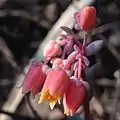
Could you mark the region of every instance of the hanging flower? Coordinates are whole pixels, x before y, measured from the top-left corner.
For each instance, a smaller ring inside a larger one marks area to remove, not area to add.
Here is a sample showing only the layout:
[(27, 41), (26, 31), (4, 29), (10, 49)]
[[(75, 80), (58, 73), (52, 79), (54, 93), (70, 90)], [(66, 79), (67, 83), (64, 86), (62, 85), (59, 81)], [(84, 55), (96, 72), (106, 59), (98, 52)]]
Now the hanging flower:
[(74, 15), (74, 17), (77, 23), (76, 26), (77, 29), (81, 29), (86, 32), (91, 30), (96, 27), (97, 19), (96, 14), (96, 10), (92, 5), (91, 7), (87, 6), (88, 7), (84, 7), (83, 10), (82, 8), (80, 12), (76, 12)]
[(46, 73), (45, 73), (44, 69), (48, 69), (44, 67), (46, 67), (47, 66), (43, 66), (42, 63), (37, 63), (39, 62), (31, 64), (30, 68), (29, 69), (27, 74), (23, 83), (23, 90), (22, 88), (23, 93), (28, 93), (30, 90), (32, 93), (33, 97), (35, 97), (35, 95), (39, 92), (42, 87), (42, 86), (44, 83), (46, 77)]
[(41, 93), (40, 99), (38, 103), (42, 103), (46, 101), (48, 101), (51, 109), (53, 109), (53, 108), (57, 102), (57, 100), (59, 104), (60, 102), (60, 100), (63, 95), (67, 89), (70, 83), (70, 79), (66, 72), (62, 69), (58, 68), (60, 69), (53, 69), (50, 71), (49, 71), (47, 76), (43, 87)]
[(67, 116), (71, 115), (71, 116), (75, 114), (75, 113), (79, 107), (85, 100), (87, 93), (86, 95), (87, 91), (87, 90), (84, 84), (83, 85), (83, 81), (77, 80), (76, 80), (73, 78), (70, 79), (72, 80), (70, 85), (66, 92), (65, 93), (63, 97), (64, 114), (68, 115)]
[(60, 46), (56, 41), (52, 40), (46, 45), (44, 52), (44, 57), (46, 57), (50, 58), (55, 57), (61, 55), (62, 51), (62, 50)]

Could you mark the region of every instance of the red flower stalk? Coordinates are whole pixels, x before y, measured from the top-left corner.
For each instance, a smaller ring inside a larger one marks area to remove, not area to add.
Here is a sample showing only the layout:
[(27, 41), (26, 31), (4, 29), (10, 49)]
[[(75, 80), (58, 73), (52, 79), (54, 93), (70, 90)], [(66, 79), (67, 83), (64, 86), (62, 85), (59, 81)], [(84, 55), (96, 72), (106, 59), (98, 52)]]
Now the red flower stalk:
[(83, 103), (85, 99), (87, 94), (87, 90), (84, 84), (83, 85), (83, 81), (76, 80), (72, 78), (71, 84), (65, 93), (63, 97), (64, 114), (68, 115), (66, 116), (72, 115), (70, 116), (74, 115), (77, 110), (82, 103), (83, 105)]
[(59, 104), (60, 102), (60, 100), (63, 95), (66, 91), (70, 83), (70, 79), (66, 72), (64, 70), (60, 69), (53, 69), (49, 71), (47, 76), (43, 87), (41, 93), (40, 99), (38, 103), (42, 103), (46, 101), (48, 101), (51, 109), (53, 109), (53, 108), (57, 102), (57, 100)]
[(23, 90), (22, 88), (23, 93), (28, 93), (30, 90), (32, 93), (33, 97), (35, 97), (35, 95), (39, 92), (42, 87), (42, 86), (44, 83), (46, 76), (46, 74), (43, 69), (44, 66), (42, 66), (42, 63), (33, 63), (30, 67), (23, 83)]
[(88, 7), (84, 7), (81, 11), (74, 14), (74, 17), (77, 23), (77, 27), (82, 29), (82, 30), (86, 32), (92, 30), (96, 25), (97, 19), (96, 14), (96, 10), (92, 5), (91, 7), (87, 6)]

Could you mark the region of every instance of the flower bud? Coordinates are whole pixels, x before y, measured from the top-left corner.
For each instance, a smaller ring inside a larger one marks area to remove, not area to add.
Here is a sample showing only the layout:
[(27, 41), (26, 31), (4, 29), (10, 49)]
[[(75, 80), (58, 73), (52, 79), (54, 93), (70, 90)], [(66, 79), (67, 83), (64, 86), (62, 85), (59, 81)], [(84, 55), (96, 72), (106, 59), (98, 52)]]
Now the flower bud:
[(87, 6), (88, 7), (83, 7), (85, 8), (81, 9), (81, 11), (74, 14), (74, 17), (77, 23), (78, 28), (77, 26), (78, 29), (79, 27), (84, 31), (86, 32), (91, 30), (96, 26), (97, 20), (96, 14), (96, 10), (92, 5), (91, 7)]
[(27, 74), (23, 83), (23, 88), (22, 92), (25, 93), (29, 93), (27, 92), (31, 91), (33, 96), (34, 98), (35, 96), (39, 91), (40, 93), (40, 88), (41, 90), (42, 86), (44, 83), (46, 76), (46, 74), (43, 69), (44, 65), (43, 67), (42, 63), (35, 63), (31, 65), (29, 69)]
[(87, 89), (83, 82), (83, 81), (76, 80), (73, 78), (71, 78), (71, 83), (68, 89), (65, 93), (63, 97), (64, 115), (65, 113), (68, 117), (70, 114), (70, 116), (74, 115), (77, 110), (82, 103), (83, 105), (83, 101), (84, 102), (87, 95)]
[(60, 46), (56, 41), (52, 40), (47, 44), (47, 45), (44, 51), (44, 57), (46, 57), (50, 58), (55, 57), (59, 55), (61, 55), (62, 51), (62, 50)]

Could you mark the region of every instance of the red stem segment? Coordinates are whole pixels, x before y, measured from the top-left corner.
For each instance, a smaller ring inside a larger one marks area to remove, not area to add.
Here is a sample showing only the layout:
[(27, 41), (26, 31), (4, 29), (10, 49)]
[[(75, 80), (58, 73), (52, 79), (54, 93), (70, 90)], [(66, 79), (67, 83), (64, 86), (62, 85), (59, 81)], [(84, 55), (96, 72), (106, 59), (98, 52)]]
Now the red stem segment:
[(87, 43), (88, 34), (86, 33), (84, 33), (84, 39), (82, 49), (82, 53), (85, 54), (85, 50)]
[(78, 59), (78, 78), (80, 79), (81, 78), (82, 68), (82, 55), (81, 58)]
[(74, 75), (75, 78), (78, 78), (78, 69), (76, 69)]
[(80, 54), (81, 55), (78, 61), (78, 77), (80, 80), (81, 77), (82, 69), (83, 65), (82, 67), (83, 62), (83, 58), (81, 57), (85, 54), (85, 50), (87, 43), (88, 34), (86, 33), (84, 33), (84, 39), (82, 47), (82, 51), (81, 49)]

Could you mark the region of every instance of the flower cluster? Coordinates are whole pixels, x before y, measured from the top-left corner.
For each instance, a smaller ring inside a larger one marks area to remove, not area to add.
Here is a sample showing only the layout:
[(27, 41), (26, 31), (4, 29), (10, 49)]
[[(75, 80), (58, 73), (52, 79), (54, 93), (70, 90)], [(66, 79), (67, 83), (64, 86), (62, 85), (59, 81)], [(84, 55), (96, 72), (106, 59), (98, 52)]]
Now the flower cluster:
[(80, 41), (78, 37), (70, 28), (66, 27), (60, 27), (66, 32), (65, 36), (64, 34), (60, 35), (62, 39), (58, 41), (52, 40), (47, 44), (43, 54), (45, 59), (44, 58), (44, 62), (36, 60), (32, 62), (32, 63), (25, 78), (23, 85), (23, 93), (29, 92), (30, 90), (34, 98), (36, 94), (40, 92), (40, 99), (37, 103), (42, 103), (46, 101), (48, 101), (49, 105), (52, 110), (57, 102), (60, 104), (63, 100), (64, 112), (67, 116), (71, 115), (71, 116), (75, 114), (80, 105), (84, 103), (88, 94), (88, 83), (83, 80), (83, 77), (82, 72), (83, 74), (85, 68), (89, 66), (89, 61), (86, 56), (87, 39), (88, 35), (88, 31), (91, 31), (96, 25), (96, 11), (94, 7), (84, 7), (81, 11), (74, 14), (74, 16), (76, 23), (75, 28), (78, 30), (82, 30), (84, 34), (84, 38), (83, 42)]

